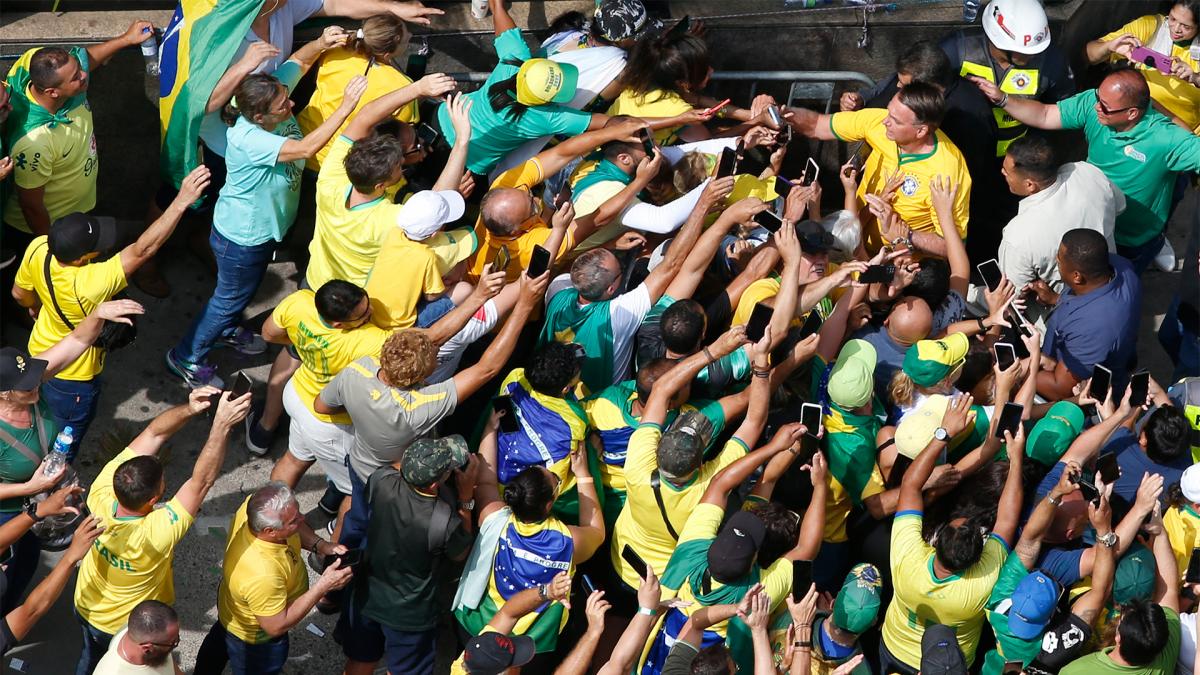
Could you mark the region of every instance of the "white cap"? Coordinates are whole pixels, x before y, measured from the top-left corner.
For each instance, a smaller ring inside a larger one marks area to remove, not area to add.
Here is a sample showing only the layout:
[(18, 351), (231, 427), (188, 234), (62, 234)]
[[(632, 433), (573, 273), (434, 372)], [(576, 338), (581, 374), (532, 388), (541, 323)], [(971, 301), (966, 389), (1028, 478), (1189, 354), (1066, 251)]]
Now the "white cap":
[(465, 201), (457, 191), (450, 190), (440, 191), (427, 191), (417, 192), (407, 200), (397, 217), (397, 225), (402, 228), (409, 239), (415, 241), (425, 240), (439, 231), (445, 225), (461, 218), (465, 211)]
[(1184, 498), (1195, 503), (1200, 503), (1200, 464), (1194, 464), (1184, 471), (1180, 479), (1180, 485)]

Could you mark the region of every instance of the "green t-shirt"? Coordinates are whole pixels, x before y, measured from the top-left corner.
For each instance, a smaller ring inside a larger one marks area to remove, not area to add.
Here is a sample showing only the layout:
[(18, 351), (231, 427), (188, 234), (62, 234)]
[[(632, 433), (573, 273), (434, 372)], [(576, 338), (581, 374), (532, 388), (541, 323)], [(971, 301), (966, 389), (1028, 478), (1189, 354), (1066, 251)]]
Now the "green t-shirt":
[(1162, 232), (1168, 216), (1177, 172), (1200, 170), (1200, 138), (1174, 124), (1166, 117), (1152, 108), (1146, 111), (1145, 117), (1132, 128), (1119, 132), (1101, 124), (1097, 118), (1097, 90), (1087, 90), (1057, 103), (1064, 129), (1083, 129), (1088, 143), (1087, 161), (1100, 169), (1126, 196), (1126, 210), (1116, 218), (1114, 235), (1117, 243), (1126, 246), (1136, 246), (1147, 242)]
[[(693, 381), (691, 394), (695, 397), (716, 399), (731, 392), (731, 388), (748, 380), (751, 370), (751, 365), (747, 350), (740, 348), (724, 356), (701, 370)], [(637, 333), (637, 341), (636, 360), (638, 368), (655, 359), (664, 357), (667, 352), (662, 335), (661, 326), (661, 317), (666, 310), (678, 301), (667, 295), (663, 295), (644, 317)]]
[(1005, 662), (1019, 660), (1026, 665), (1032, 662), (1038, 655), (1041, 645), (1041, 636), (1034, 640), (1024, 640), (1016, 637), (1009, 631), (1007, 611), (1011, 605), (1011, 597), (1016, 587), (1030, 572), (1015, 552), (1010, 552), (987, 603), (987, 618), (993, 628), (999, 648), (990, 650), (986, 653), (982, 670), (983, 675), (1001, 675)]
[[(23, 483), (33, 476), (52, 445), (61, 428), (53, 419), (44, 401), (38, 401), (34, 413), (34, 426), (26, 429), (20, 429), (0, 420), (0, 430), (20, 443), (30, 452), (39, 457), (37, 461), (5, 440), (0, 439), (0, 483)], [(18, 512), (23, 508), (24, 497), (16, 497), (0, 501), (0, 513)], [(43, 431), (40, 437), (38, 431), (39, 425)]]
[(1108, 655), (1113, 648), (1107, 648), (1100, 652), (1091, 653), (1073, 661), (1060, 671), (1060, 675), (1173, 675), (1176, 671), (1176, 663), (1179, 655), (1181, 638), (1180, 618), (1177, 611), (1169, 608), (1163, 608), (1168, 626), (1168, 641), (1166, 647), (1152, 663), (1141, 667), (1126, 667), (1114, 663)]

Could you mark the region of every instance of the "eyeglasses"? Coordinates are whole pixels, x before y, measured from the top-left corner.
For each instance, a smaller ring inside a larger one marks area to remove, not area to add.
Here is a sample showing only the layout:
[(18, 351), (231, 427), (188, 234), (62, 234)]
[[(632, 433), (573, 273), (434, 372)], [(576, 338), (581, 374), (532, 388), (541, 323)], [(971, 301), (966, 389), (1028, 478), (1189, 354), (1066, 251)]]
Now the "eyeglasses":
[(1131, 106), (1115, 109), (1109, 109), (1097, 95), (1097, 105), (1101, 112), (1106, 115), (1111, 115), (1129, 110), (1134, 108), (1137, 106)]
[(172, 651), (178, 647), (180, 643), (180, 637), (177, 636), (172, 643), (167, 643), (145, 642), (140, 644), (147, 645), (167, 649)]

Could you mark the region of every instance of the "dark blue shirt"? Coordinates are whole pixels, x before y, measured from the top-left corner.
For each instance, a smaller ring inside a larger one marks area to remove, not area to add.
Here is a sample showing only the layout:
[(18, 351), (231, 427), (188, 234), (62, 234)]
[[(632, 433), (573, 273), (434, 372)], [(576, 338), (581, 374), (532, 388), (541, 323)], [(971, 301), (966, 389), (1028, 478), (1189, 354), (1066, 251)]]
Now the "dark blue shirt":
[[(1116, 452), (1121, 474), (1114, 486), (1114, 494), (1121, 496), (1128, 504), (1132, 505), (1144, 474), (1161, 474), (1164, 479), (1164, 486), (1169, 486), (1180, 481), (1183, 471), (1191, 465), (1191, 455), (1187, 451), (1170, 464), (1160, 464), (1151, 459), (1139, 444), (1133, 432), (1125, 428), (1119, 428), (1109, 439), (1101, 453)], [(1160, 499), (1165, 503), (1167, 492), (1165, 488)]]
[(868, 325), (853, 334), (852, 338), (864, 340), (874, 347), (877, 355), (877, 362), (874, 374), (875, 395), (880, 401), (884, 401), (888, 410), (893, 407), (888, 393), (891, 381), (895, 373), (902, 369), (905, 354), (908, 348), (896, 342), (889, 336), (885, 326)]
[(1122, 391), (1128, 378), (1128, 370), (1135, 353), (1140, 313), (1140, 282), (1130, 263), (1118, 255), (1110, 254), (1109, 260), (1115, 274), (1108, 283), (1083, 295), (1074, 295), (1069, 289), (1064, 292), (1048, 321), (1042, 351), (1062, 363), (1079, 380), (1090, 377), (1094, 366), (1099, 363), (1112, 370), (1114, 392)]

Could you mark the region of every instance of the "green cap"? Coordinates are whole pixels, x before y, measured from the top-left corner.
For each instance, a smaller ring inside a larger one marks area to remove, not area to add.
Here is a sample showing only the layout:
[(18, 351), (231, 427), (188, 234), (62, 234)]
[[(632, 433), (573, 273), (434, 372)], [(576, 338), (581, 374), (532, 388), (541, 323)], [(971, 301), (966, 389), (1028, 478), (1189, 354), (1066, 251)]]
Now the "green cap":
[(442, 438), (423, 438), (412, 443), (405, 452), (402, 464), (402, 474), (405, 480), (412, 485), (422, 487), (427, 486), (443, 478), (450, 470), (465, 466), (468, 458), (468, 450), (467, 443), (461, 435), (452, 435)]
[(834, 603), (833, 612), (833, 622), (841, 629), (857, 634), (862, 634), (874, 624), (877, 618), (881, 604), (880, 594), (882, 585), (878, 569), (871, 564), (862, 563), (855, 566), (846, 577)]
[(964, 333), (952, 333), (941, 339), (935, 340), (920, 340), (907, 350), (902, 366), (903, 370), (917, 386), (932, 387), (948, 377), (954, 370), (962, 365), (970, 348), (970, 341)]
[(1066, 401), (1060, 401), (1051, 406), (1045, 417), (1038, 421), (1027, 437), (1026, 452), (1028, 457), (1048, 467), (1054, 466), (1081, 432), (1085, 421), (1084, 414), (1079, 405)]
[(664, 475), (673, 478), (683, 478), (699, 467), (703, 460), (703, 454), (712, 436), (713, 426), (710, 420), (698, 411), (689, 411), (678, 416), (661, 437), (656, 455), (659, 469)]
[(1156, 564), (1152, 552), (1139, 544), (1129, 550), (1119, 562), (1115, 571), (1112, 594), (1114, 602), (1119, 605), (1135, 599), (1149, 597), (1155, 587), (1156, 579)]
[(828, 392), (830, 399), (839, 406), (849, 409), (859, 408), (870, 401), (874, 391), (874, 382), (873, 375), (877, 361), (876, 349), (869, 343), (860, 339), (854, 339), (847, 342), (842, 348), (831, 371), (828, 384)]

